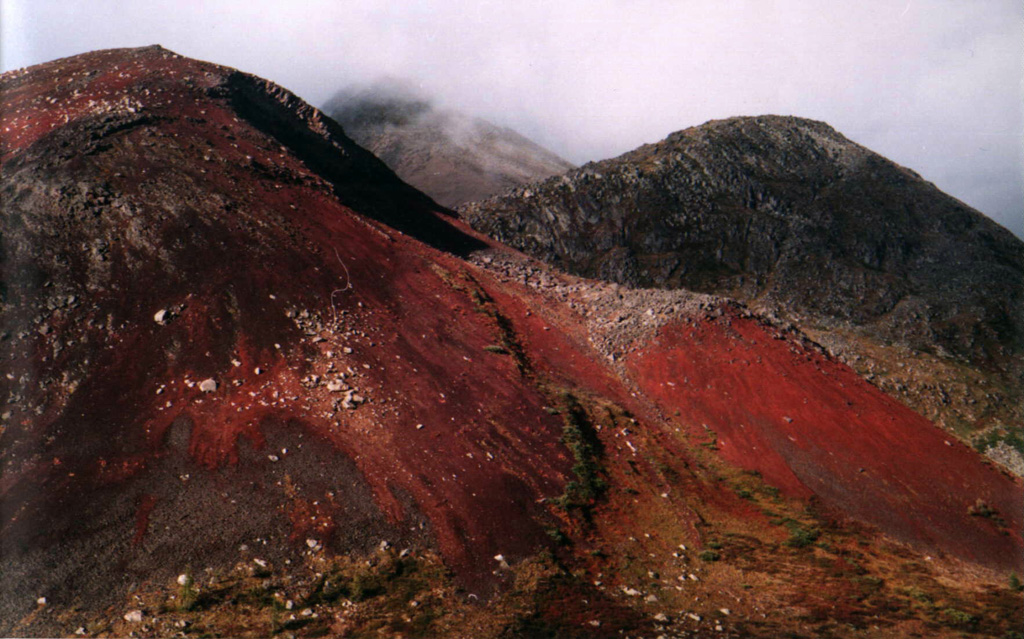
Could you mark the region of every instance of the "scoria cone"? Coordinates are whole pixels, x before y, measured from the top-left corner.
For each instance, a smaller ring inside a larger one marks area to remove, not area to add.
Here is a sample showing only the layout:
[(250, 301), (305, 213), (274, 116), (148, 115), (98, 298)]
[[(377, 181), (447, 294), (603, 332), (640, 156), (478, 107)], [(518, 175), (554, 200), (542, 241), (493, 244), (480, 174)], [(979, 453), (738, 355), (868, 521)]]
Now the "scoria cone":
[[(848, 580), (867, 573), (958, 601), (975, 583), (999, 583), (1021, 564), (1020, 485), (857, 377), (800, 337), (721, 299), (678, 292), (626, 292), (557, 274), (471, 232), (346, 138), (336, 124), (279, 87), (234, 70), (186, 59), (157, 47), (91, 53), (3, 75), (3, 379), (0, 632), (7, 635), (105, 634), (203, 632), (231, 635), (379, 633), (433, 636), (620, 636), (667, 624), (680, 633), (723, 626), (731, 632), (772, 637), (803, 624), (774, 604), (783, 599), (830, 627), (876, 624), (899, 592), (875, 591), (867, 600)], [(997, 590), (965, 605), (991, 635), (1006, 630), (1013, 599)], [(965, 586), (943, 586), (919, 553), (940, 553), (936, 569), (959, 571)], [(787, 543), (787, 536), (824, 541), (818, 550)], [(903, 629), (931, 621), (891, 617)], [(771, 403), (759, 398), (765, 383), (778, 395)], [(737, 590), (751, 579), (765, 584), (754, 591)], [(706, 621), (726, 604), (732, 615)]]

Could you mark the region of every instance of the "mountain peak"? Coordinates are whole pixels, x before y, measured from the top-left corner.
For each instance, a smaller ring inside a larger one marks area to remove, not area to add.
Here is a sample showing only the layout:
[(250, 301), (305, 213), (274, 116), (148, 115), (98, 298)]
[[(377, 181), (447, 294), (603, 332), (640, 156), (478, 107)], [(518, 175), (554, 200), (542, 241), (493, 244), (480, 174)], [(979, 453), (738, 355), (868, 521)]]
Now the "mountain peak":
[(451, 109), (439, 108), (411, 83), (393, 78), (387, 78), (367, 85), (348, 88), (340, 92), (325, 105), (325, 110), (342, 125), (348, 135), (378, 156), (402, 178), (431, 196), (442, 205), (452, 207), (468, 201), (480, 199), (519, 185), (564, 172), (572, 168), (571, 164), (512, 130)]
[[(935, 396), (927, 376), (890, 378), (893, 388), (918, 387), (916, 406), (953, 424), (971, 423), (980, 432), (1018, 432), (1024, 388), (1020, 382), (1024, 359), (1024, 243), (989, 218), (940, 191), (913, 172), (849, 140), (826, 123), (789, 116), (767, 115), (716, 120), (680, 131), (612, 159), (591, 163), (565, 176), (522, 187), (501, 196), (463, 206), (459, 211), (475, 228), (574, 273), (638, 287), (682, 288), (733, 297), (798, 319), (806, 328), (818, 327), (834, 342), (842, 331), (852, 331), (850, 339), (901, 345), (922, 356), (933, 357), (935, 370), (943, 369), (957, 401)], [(1017, 399), (964, 390), (976, 387), (976, 377), (963, 377), (944, 361), (951, 359), (970, 363)], [(872, 362), (862, 347), (849, 347), (851, 361)], [(1020, 472), (1022, 460), (1010, 464)]]
[(411, 125), (433, 110), (434, 106), (418, 87), (411, 82), (393, 77), (385, 77), (367, 85), (353, 86), (338, 92), (324, 107), (344, 128), (351, 130), (361, 130), (367, 128)]

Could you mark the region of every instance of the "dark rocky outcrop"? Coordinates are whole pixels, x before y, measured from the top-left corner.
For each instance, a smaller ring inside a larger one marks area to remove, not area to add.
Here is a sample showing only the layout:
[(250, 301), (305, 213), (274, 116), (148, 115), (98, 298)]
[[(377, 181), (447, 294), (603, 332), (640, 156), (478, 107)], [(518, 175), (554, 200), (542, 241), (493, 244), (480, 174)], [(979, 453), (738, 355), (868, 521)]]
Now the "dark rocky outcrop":
[[(476, 229), (573, 273), (639, 287), (682, 288), (731, 296), (818, 330), (852, 360), (867, 361), (870, 348), (850, 342), (865, 339), (876, 345), (897, 344), (928, 360), (929, 372), (877, 382), (917, 409), (961, 433), (983, 428), (1019, 430), (1024, 344), (1024, 244), (1005, 229), (906, 169), (845, 138), (826, 124), (793, 117), (767, 116), (728, 118), (677, 132), (660, 142), (458, 209)], [(876, 357), (861, 371), (873, 378), (880, 368), (903, 368), (907, 353), (880, 364)], [(964, 364), (978, 373), (969, 380), (958, 376)], [(939, 389), (935, 378), (958, 378)], [(975, 394), (980, 377), (988, 387)]]
[(922, 348), (941, 348), (965, 357), (999, 361), (1021, 350), (1024, 326), (1024, 243), (991, 220), (937, 189), (914, 173), (848, 140), (823, 123), (789, 117), (765, 116), (716, 121), (672, 134), (663, 141), (488, 200), (464, 206), (461, 211), (471, 224), (499, 239), (573, 272), (635, 286), (680, 287), (775, 303), (802, 314), (871, 326), (878, 334)]

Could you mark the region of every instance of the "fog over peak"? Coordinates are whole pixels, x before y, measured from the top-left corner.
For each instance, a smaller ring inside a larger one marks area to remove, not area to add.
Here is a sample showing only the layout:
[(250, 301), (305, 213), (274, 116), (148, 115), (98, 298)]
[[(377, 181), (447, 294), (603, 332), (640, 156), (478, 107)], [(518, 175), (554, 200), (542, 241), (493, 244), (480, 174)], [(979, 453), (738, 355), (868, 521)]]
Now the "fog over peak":
[(384, 75), (405, 78), (419, 100), (438, 109), (453, 108), (514, 129), (575, 163), (612, 157), (690, 126), (729, 116), (774, 113), (824, 120), (848, 137), (908, 167), (1020, 235), (1024, 233), (1024, 8), (1018, 0), (967, 2), (952, 0), (867, 0), (857, 3), (824, 3), (807, 0), (754, 1), (590, 0), (499, 2), (337, 2), (320, 0), (298, 3), (229, 0), (183, 3), (171, 0), (64, 2), (56, 0), (2, 0), (1, 59), (5, 70), (94, 49), (158, 43), (181, 54), (230, 65), (278, 82), (321, 107), (343, 87), (371, 84)]
[(349, 85), (341, 89), (323, 105), (323, 110), (344, 123), (362, 124), (370, 120), (384, 124), (404, 125), (420, 119), (435, 110), (434, 104), (416, 84), (408, 80), (389, 75), (380, 77), (370, 82)]

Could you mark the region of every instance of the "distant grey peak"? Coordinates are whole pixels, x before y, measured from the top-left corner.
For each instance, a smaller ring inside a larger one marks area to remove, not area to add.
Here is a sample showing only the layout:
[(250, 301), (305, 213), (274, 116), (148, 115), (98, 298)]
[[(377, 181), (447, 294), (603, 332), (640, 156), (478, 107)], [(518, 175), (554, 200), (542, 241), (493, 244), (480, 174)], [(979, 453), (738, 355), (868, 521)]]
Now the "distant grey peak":
[(386, 77), (367, 84), (353, 85), (340, 90), (325, 104), (324, 111), (330, 114), (344, 127), (362, 128), (367, 126), (402, 125), (413, 123), (435, 108), (431, 100), (426, 97), (420, 87), (409, 81), (391, 77)]
[(325, 111), (341, 124), (347, 135), (379, 158), (404, 180), (445, 206), (452, 207), (499, 193), (511, 188), (572, 170), (573, 165), (509, 128), (451, 109), (439, 108), (411, 82), (386, 79), (366, 86), (349, 88), (340, 92), (325, 105)]

